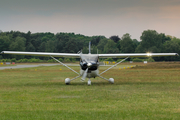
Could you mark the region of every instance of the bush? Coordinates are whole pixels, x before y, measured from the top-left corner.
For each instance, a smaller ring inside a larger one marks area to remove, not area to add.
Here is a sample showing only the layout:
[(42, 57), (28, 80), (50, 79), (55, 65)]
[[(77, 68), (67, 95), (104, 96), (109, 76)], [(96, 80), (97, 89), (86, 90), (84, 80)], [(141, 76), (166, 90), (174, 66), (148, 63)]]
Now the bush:
[[(117, 62), (119, 62), (123, 60), (124, 59), (118, 59)], [(124, 60), (123, 62), (125, 62)]]
[(21, 59), (21, 62), (25, 63), (28, 62), (28, 59), (24, 58), (26, 59)]
[(16, 58), (12, 58), (14, 59), (11, 59), (11, 62), (16, 62)]
[(155, 60), (151, 57), (150, 57), (146, 60), (149, 62), (155, 62)]
[(76, 59), (75, 58), (71, 58), (72, 63), (73, 62), (76, 62)]
[(115, 61), (111, 58), (107, 58), (107, 59), (104, 60), (107, 61), (111, 61), (109, 62)]
[(4, 62), (4, 59), (0, 59), (0, 62)]
[(22, 61), (22, 59), (17, 60), (18, 63), (21, 63)]
[(46, 61), (52, 63), (56, 61), (53, 59), (49, 59), (50, 60)]
[(65, 58), (64, 61), (65, 62), (70, 62), (70, 59), (69, 58)]
[(11, 62), (11, 59), (2, 59), (2, 62)]
[(144, 60), (143, 59), (135, 58), (134, 57), (133, 62), (143, 62)]
[(64, 60), (61, 58), (59, 58), (59, 61), (62, 62)]
[(32, 58), (28, 60), (28, 62), (32, 62), (33, 64), (33, 62), (38, 63), (36, 62), (41, 62), (42, 60), (34, 58)]

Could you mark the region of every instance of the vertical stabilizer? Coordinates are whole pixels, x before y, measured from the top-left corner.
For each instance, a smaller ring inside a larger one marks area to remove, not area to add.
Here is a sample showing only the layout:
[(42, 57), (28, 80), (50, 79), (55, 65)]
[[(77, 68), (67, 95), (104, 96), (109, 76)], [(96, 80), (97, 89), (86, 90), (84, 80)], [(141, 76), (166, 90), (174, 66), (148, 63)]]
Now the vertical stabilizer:
[(91, 41), (89, 41), (89, 54), (91, 54)]

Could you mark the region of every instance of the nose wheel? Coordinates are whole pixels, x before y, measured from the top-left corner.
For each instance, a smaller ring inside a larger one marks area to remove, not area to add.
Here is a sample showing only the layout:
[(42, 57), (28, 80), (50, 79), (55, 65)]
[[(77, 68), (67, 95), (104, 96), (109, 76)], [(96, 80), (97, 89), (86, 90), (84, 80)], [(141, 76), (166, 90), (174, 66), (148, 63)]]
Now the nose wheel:
[(89, 77), (88, 83), (87, 83), (89, 87), (91, 85), (91, 81)]

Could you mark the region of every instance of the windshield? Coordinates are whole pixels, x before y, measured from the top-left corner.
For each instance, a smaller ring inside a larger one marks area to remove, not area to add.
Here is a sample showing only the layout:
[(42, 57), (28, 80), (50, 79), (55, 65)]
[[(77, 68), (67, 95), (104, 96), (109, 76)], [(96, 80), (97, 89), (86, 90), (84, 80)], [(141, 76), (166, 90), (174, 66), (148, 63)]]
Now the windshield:
[(83, 60), (87, 59), (86, 60), (90, 62), (90, 61), (97, 62), (98, 60), (98, 55), (86, 54), (87, 55), (82, 54), (81, 59)]

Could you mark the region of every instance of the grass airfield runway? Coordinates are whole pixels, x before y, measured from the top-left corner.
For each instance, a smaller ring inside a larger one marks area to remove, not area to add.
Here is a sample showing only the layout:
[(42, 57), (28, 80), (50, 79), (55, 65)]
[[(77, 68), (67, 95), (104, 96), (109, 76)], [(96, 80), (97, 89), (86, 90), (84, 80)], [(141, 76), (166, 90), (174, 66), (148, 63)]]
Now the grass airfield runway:
[(8, 69), (12, 69), (23, 68), (29, 68), (34, 67), (45, 66), (49, 66), (60, 65), (58, 64), (20, 64), (16, 65), (9, 65), (5, 66), (7, 65), (2, 65), (0, 66), (0, 70)]
[[(112, 77), (115, 79), (115, 83), (111, 84), (99, 78), (91, 79), (92, 83), (92, 86), (87, 86), (87, 82), (81, 82), (79, 79), (72, 81), (70, 85), (65, 85), (64, 80), (66, 77), (72, 78), (76, 76), (76, 74), (72, 72), (64, 66), (43, 66), (32, 68), (9, 69), (1, 70), (0, 73), (0, 120), (9, 120), (13, 119), (24, 120), (29, 120), (33, 119), (44, 120), (74, 119), (78, 120), (90, 119), (88, 120), (97, 119), (121, 119), (126, 120), (133, 119), (176, 119), (180, 119), (180, 62), (164, 62), (160, 63), (149, 63), (143, 67), (144, 64), (137, 63), (138, 66), (134, 68), (124, 69), (118, 69), (128, 64), (124, 63), (103, 74), (102, 76), (108, 78)], [(104, 66), (99, 68), (101, 72), (109, 67)], [(77, 71), (79, 71), (79, 66), (73, 66), (71, 67)], [(136, 66), (136, 63), (132, 64)]]

